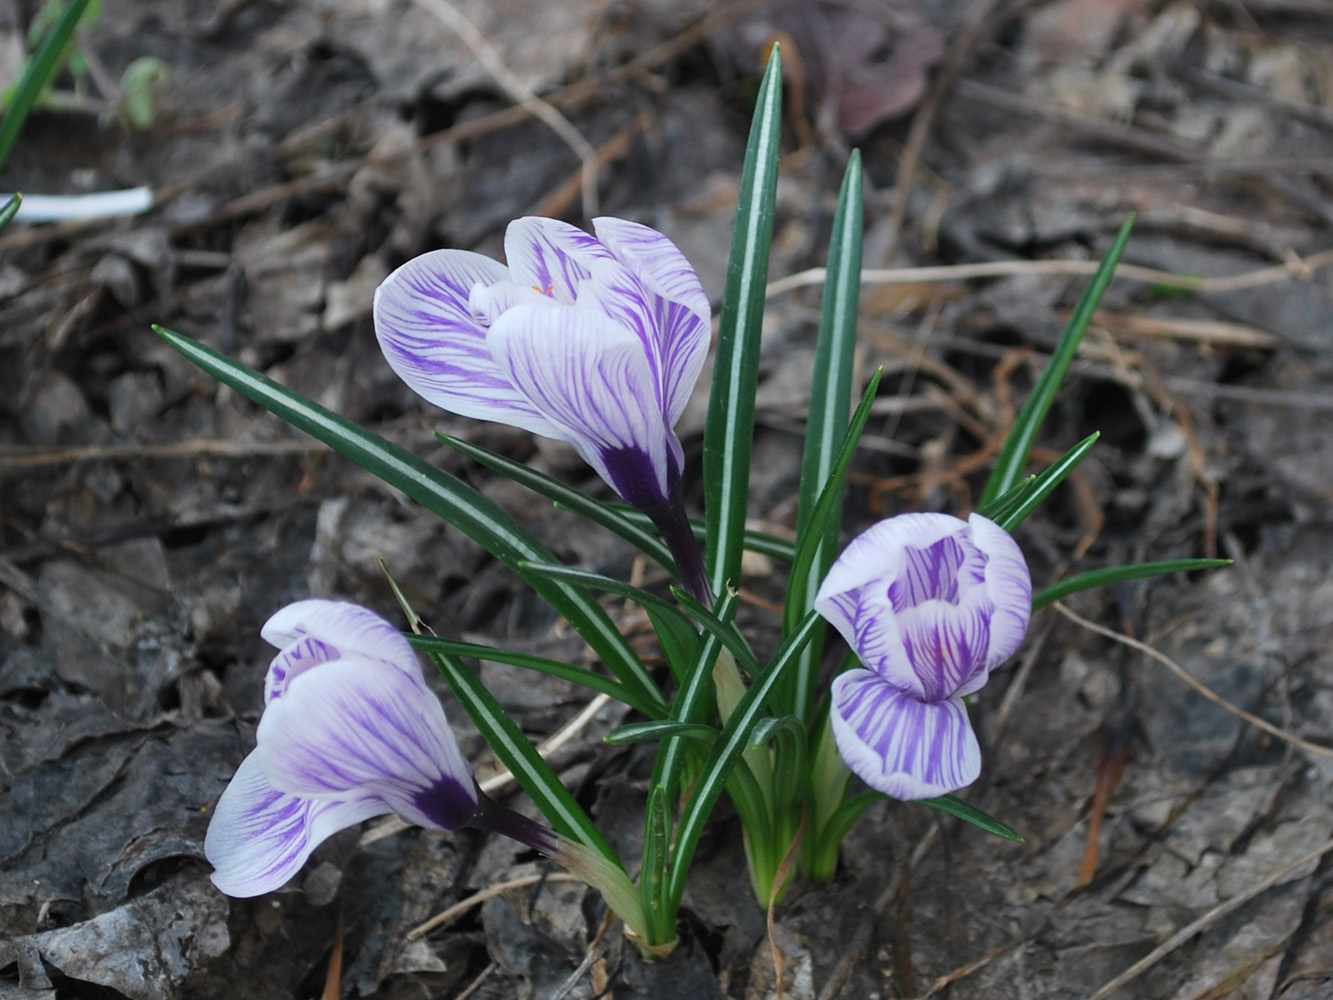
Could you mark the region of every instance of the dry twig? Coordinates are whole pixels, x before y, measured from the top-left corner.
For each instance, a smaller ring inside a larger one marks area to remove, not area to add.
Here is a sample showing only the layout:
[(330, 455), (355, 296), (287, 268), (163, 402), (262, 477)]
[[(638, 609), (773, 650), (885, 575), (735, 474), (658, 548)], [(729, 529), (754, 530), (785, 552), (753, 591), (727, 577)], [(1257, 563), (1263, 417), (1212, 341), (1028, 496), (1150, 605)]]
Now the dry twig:
[(1104, 627), (1075, 613), (1059, 600), (1052, 605), (1062, 615), (1083, 628), (1128, 646), (1146, 655), (1160, 663), (1189, 687), (1206, 699), (1224, 710), (1276, 738), (1293, 746), (1319, 756), (1333, 759), (1333, 749), (1315, 744), (1275, 726), (1263, 719), (1231, 703), (1194, 678), (1173, 660), (1151, 646), (1134, 638)]

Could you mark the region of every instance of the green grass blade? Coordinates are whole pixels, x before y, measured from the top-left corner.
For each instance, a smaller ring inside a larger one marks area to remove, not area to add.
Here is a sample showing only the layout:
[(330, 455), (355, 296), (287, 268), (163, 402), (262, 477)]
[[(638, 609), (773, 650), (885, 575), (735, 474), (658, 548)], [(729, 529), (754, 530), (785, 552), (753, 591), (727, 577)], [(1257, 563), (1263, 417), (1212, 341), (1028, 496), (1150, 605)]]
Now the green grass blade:
[(750, 737), (777, 685), (798, 660), (800, 649), (809, 641), (821, 619), (813, 610), (802, 620), (801, 624), (786, 637), (768, 668), (757, 676), (728, 719), (703, 769), (679, 823), (677, 841), (668, 887), (669, 911), (674, 913), (679, 904), (692, 858), (707, 818), (724, 788), (728, 778), (750, 743)]
[(615, 594), (634, 601), (647, 612), (673, 616), (687, 624), (692, 620), (698, 623), (705, 631), (716, 635), (747, 671), (753, 672), (758, 666), (753, 653), (735, 628), (724, 623), (714, 614), (682, 590), (674, 590), (673, 594), (682, 604), (681, 608), (650, 592), (613, 578), (556, 563), (540, 563), (528, 562), (523, 564), (524, 569), (551, 580)]
[[(616, 854), (537, 750), (486, 689), (455, 656), (431, 649), (427, 654), (487, 743), (534, 802), (541, 813), (558, 832), (596, 852), (623, 871)], [(405, 615), (414, 634), (411, 641), (421, 638), (423, 629), (429, 631), (383, 563), (380, 563), (390, 586)]]
[(677, 576), (675, 564), (666, 545), (650, 530), (643, 526), (652, 524), (646, 517), (640, 524), (623, 516), (621, 505), (597, 501), (549, 476), (461, 439), (437, 433), (435, 437), (443, 443), (487, 468), (552, 501), (558, 506), (603, 527), (629, 543), (672, 573)]
[(196, 366), (295, 427), (311, 435), (434, 512), (514, 570), (579, 632), (618, 680), (648, 702), (666, 704), (642, 663), (604, 610), (580, 588), (521, 569), (524, 562), (547, 563), (554, 557), (532, 536), (477, 490), (399, 447), (215, 351), (180, 334), (155, 326), (154, 330)]
[(663, 740), (674, 737), (680, 737), (695, 740), (711, 746), (718, 734), (718, 729), (699, 723), (690, 723), (671, 720), (629, 723), (615, 729), (603, 736), (603, 742), (615, 746)]
[[(722, 640), (712, 633), (705, 633), (699, 644), (694, 662), (672, 705), (671, 716), (674, 721), (699, 724), (708, 716), (713, 706), (713, 668), (723, 647)], [(678, 788), (687, 748), (684, 739), (668, 739), (659, 750), (654, 766), (652, 784), (662, 786), (670, 798), (674, 798)], [(731, 590), (722, 596), (716, 608), (716, 615), (719, 621), (728, 626), (733, 622), (739, 603), (739, 593)]]
[(20, 207), (22, 202), (22, 195), (16, 193), (10, 197), (0, 209), (0, 233), (12, 222)]
[[(843, 484), (859, 441), (868, 420), (882, 374), (882, 368), (873, 375), (845, 432), (835, 463), (812, 511), (805, 530), (797, 542), (790, 577), (792, 581), (808, 581), (818, 552), (824, 540), (824, 532), (831, 519), (834, 509), (840, 505)], [(784, 605), (784, 631), (791, 631), (810, 608), (801, 606), (810, 602), (805, 593), (796, 594), (797, 586), (793, 582)]]
[(998, 837), (1017, 843), (1025, 843), (1024, 838), (1010, 827), (977, 808), (952, 795), (946, 795), (938, 798), (915, 800), (918, 804), (926, 806), (956, 817)]
[(773, 224), (781, 124), (782, 83), (779, 48), (775, 45), (761, 86), (749, 136), (719, 328), (712, 387), (705, 430), (703, 465), (707, 523), (706, 564), (711, 590), (719, 595), (738, 583), (749, 492), (760, 337)]
[(518, 667), (557, 678), (599, 693), (603, 693), (651, 718), (661, 718), (665, 715), (664, 705), (646, 699), (617, 681), (586, 669), (543, 657), (472, 643), (440, 637), (407, 635), (408, 642), (418, 651), (475, 659)]
[(1181, 559), (1102, 569), (1079, 574), (1042, 590), (1032, 597), (1034, 610), (1077, 592), (1139, 579), (1180, 572), (1192, 572), (1225, 567), (1233, 564), (1231, 559)]
[(438, 653), (427, 653), (489, 746), (533, 801), (541, 814), (559, 833), (581, 843), (619, 865), (616, 854), (569, 791), (563, 785), (522, 731), (504, 711), (498, 702), (458, 659)]
[(1031, 449), (1096, 309), (1109, 286), (1129, 238), (1134, 220), (1132, 215), (1121, 227), (1092, 281), (1080, 299), (1050, 361), (1018, 415), (1001, 449), (978, 506), (983, 507), (1010, 490), (1022, 477)]
[[(743, 536), (743, 550), (765, 555), (790, 565), (794, 561), (795, 542), (769, 533), (750, 529), (746, 529)], [(645, 531), (653, 529), (651, 520), (644, 514), (625, 505), (617, 504), (609, 504), (613, 511), (632, 524)], [(694, 537), (701, 542), (707, 542), (707, 526), (704, 520), (691, 518), (690, 525)]]
[(1001, 515), (993, 518), (999, 526), (1011, 532), (1070, 475), (1099, 439), (1100, 432), (1095, 432), (1073, 447), (1058, 460), (1033, 479), (1032, 487), (1022, 495), (1020, 499)]
[[(859, 150), (853, 151), (844, 176), (832, 228), (798, 493), (797, 538), (806, 538), (822, 489), (833, 475), (850, 419), (863, 242), (862, 176)], [(786, 605), (800, 615), (809, 609), (814, 595), (837, 555), (844, 487), (840, 483), (808, 572), (802, 577), (791, 575)], [(812, 708), (824, 644), (824, 629), (818, 629), (778, 697), (782, 709), (807, 722)]]
[(36, 54), (29, 62), (0, 121), (0, 170), (4, 167), (25, 121), (35, 103), (63, 66), (67, 48), (78, 24), (91, 0), (71, 0)]

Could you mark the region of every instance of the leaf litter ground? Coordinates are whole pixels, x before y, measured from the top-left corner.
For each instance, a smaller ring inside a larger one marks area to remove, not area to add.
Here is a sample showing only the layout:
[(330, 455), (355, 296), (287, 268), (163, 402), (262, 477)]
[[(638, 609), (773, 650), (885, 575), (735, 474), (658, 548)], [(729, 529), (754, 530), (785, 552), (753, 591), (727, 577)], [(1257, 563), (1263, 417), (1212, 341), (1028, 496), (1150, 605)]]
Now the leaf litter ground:
[[(567, 141), (514, 107), (514, 86), (542, 93), (582, 134), (601, 209), (667, 231), (720, 296), (748, 109), (764, 44), (782, 39), (792, 75), (772, 279), (820, 265), (845, 151), (860, 143), (870, 183), (861, 346), (864, 371), (883, 364), (886, 379), (853, 474), (848, 533), (902, 509), (970, 510), (986, 468), (1095, 261), (1130, 210), (1139, 214), (1126, 262), (1183, 278), (1126, 271), (1111, 289), (1039, 448), (1041, 462), (1100, 429), (1095, 456), (1019, 536), (1039, 582), (1104, 564), (1218, 554), (1238, 560), (1227, 573), (1137, 584), (1071, 601), (1074, 614), (1148, 643), (1221, 698), (1267, 722), (1274, 736), (1205, 698), (1148, 656), (1046, 610), (1019, 656), (977, 700), (986, 769), (967, 797), (1026, 835), (1015, 847), (915, 808), (872, 808), (847, 843), (834, 883), (795, 886), (775, 915), (786, 997), (1322, 997), (1333, 966), (1329, 897), (1333, 720), (1333, 408), (1329, 359), (1333, 20), (1319, 5), (1082, 0), (1027, 4), (458, 2), (514, 78), (502, 85), (427, 3), (173, 5), (141, 0), (102, 16), (85, 43), (111, 77), (144, 53), (166, 60), (173, 80), (152, 130), (132, 135), (97, 125), (114, 93), (32, 118), (0, 186), (42, 194), (153, 186), (155, 211), (121, 222), (9, 228), (0, 241), (0, 997), (463, 997), (772, 997), (776, 980), (762, 913), (747, 893), (734, 817), (718, 814), (687, 891), (682, 949), (663, 965), (644, 965), (603, 925), (599, 901), (507, 842), (374, 827), (334, 839), (289, 892), (232, 902), (212, 890), (200, 850), (210, 807), (252, 741), (267, 654), (257, 627), (279, 605), (308, 595), (346, 597), (393, 614), (380, 559), (438, 632), (580, 662), (582, 646), (473, 543), (195, 372), (147, 330), (156, 321), (192, 334), (477, 483), (570, 563), (662, 584), (616, 543), (460, 459), (431, 436), (445, 431), (599, 490), (570, 452), (509, 430), (428, 411), (382, 364), (368, 320), (374, 285), (407, 256), (441, 245), (498, 253), (508, 219), (534, 211), (583, 220), (586, 170)], [(774, 531), (791, 527), (818, 298), (804, 285), (769, 301), (751, 514)], [(638, 855), (646, 750), (602, 748), (600, 735), (629, 717), (605, 707), (552, 757), (624, 856)], [(482, 678), (536, 740), (583, 711), (587, 695), (559, 681), (483, 665)], [(755, 557), (744, 582), (750, 631), (776, 630), (783, 569)], [(650, 650), (649, 626), (634, 608), (610, 604), (625, 633)], [(449, 706), (481, 778), (495, 770), (473, 729)], [(478, 892), (513, 884), (426, 931), (423, 922)], [(0, 11), (6, 53), (27, 29), (13, 6)], [(680, 428), (697, 464), (702, 395)], [(903, 269), (988, 264), (980, 276)]]

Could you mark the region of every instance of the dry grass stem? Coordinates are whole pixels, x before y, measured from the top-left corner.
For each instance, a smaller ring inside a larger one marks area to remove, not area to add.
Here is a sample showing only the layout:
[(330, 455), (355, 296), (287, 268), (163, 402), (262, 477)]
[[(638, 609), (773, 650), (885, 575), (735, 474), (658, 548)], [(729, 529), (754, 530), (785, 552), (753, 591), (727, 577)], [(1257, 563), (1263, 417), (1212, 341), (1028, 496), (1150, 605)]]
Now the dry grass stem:
[(514, 889), (522, 888), (543, 882), (550, 883), (578, 883), (582, 881), (572, 874), (560, 872), (546, 874), (525, 876), (492, 885), (462, 900), (433, 917), (411, 929), (406, 936), (407, 940), (416, 940), (438, 927), (449, 922), (462, 914), (492, 898)]
[(1136, 978), (1191, 938), (1206, 929), (1246, 903), (1273, 887), (1286, 881), (1303, 867), (1314, 862), (1333, 849), (1333, 839), (1247, 890), (1220, 904), (1180, 930), (1152, 952), (1097, 990), (1088, 1000), (1104, 1000), (1116, 991)]
[[(932, 283), (1024, 275), (1093, 276), (1100, 266), (1098, 261), (1064, 260), (1042, 260), (1038, 261), (997, 261), (972, 264), (862, 270), (862, 284), (887, 284)], [(1297, 258), (1287, 263), (1228, 276), (1214, 278), (1180, 274), (1132, 264), (1120, 264), (1116, 270), (1117, 277), (1189, 292), (1225, 292), (1256, 287), (1293, 278), (1307, 279), (1316, 271), (1333, 264), (1333, 248), (1303, 259)], [(811, 268), (770, 283), (766, 293), (769, 298), (803, 287), (822, 284), (826, 278), (826, 268)]]
[(539, 97), (516, 75), (505, 64), (498, 53), (472, 22), (448, 0), (413, 0), (417, 5), (437, 18), (459, 37), (491, 77), (523, 110), (549, 127), (565, 142), (580, 160), (582, 167), (582, 210), (589, 220), (598, 214), (597, 181), (597, 151), (559, 110)]
[(1150, 657), (1163, 665), (1184, 683), (1210, 702), (1270, 735), (1293, 746), (1319, 756), (1333, 759), (1333, 749), (1312, 743), (1277, 727), (1263, 719), (1231, 703), (1194, 678), (1173, 660), (1146, 643), (1097, 624), (1075, 613), (1061, 602), (1056, 600), (1052, 606), (1068, 619), (1083, 628), (1130, 647)]

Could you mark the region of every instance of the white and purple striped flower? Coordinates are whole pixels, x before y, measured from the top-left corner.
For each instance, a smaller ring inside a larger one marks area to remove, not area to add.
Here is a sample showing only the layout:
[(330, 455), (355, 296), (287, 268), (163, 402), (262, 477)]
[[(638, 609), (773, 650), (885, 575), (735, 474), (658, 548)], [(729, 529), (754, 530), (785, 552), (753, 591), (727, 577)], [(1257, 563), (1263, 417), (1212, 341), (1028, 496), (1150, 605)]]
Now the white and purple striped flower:
[(1010, 535), (993, 522), (973, 513), (968, 521), (940, 513), (916, 513), (883, 520), (852, 541), (831, 568), (816, 597), (815, 608), (838, 629), (864, 665), (839, 675), (832, 684), (831, 721), (838, 749), (851, 770), (873, 788), (899, 799), (929, 798), (959, 789), (974, 781), (980, 772), (980, 749), (962, 698), (982, 688), (991, 671), (1014, 653), (1023, 640), (1031, 614), (1031, 579), (1023, 555)]
[(506, 423), (570, 444), (624, 500), (653, 517), (692, 587), (696, 557), (681, 549), (694, 546), (677, 500), (684, 453), (674, 427), (683, 412), (705, 360), (711, 336), (710, 305), (695, 272), (671, 240), (646, 226), (615, 218), (594, 219), (596, 238), (565, 222), (529, 216), (510, 223), (504, 240), (508, 267), (472, 251), (441, 249), (415, 258), (394, 271), (375, 292), (374, 323), (383, 353), (396, 374), (426, 400), (459, 415)]
[(283, 608), (266, 623), (261, 635), (280, 650), (268, 669), (256, 748), (242, 763), (218, 803), (205, 839), (205, 854), (214, 867), (213, 882), (226, 894), (246, 898), (279, 888), (295, 875), (315, 847), (333, 834), (366, 819), (391, 812), (420, 826), (451, 831), (473, 820), (479, 808), (478, 791), (469, 766), (461, 754), (438, 700), (425, 684), (417, 657), (402, 635), (377, 615), (354, 604), (308, 599)]

